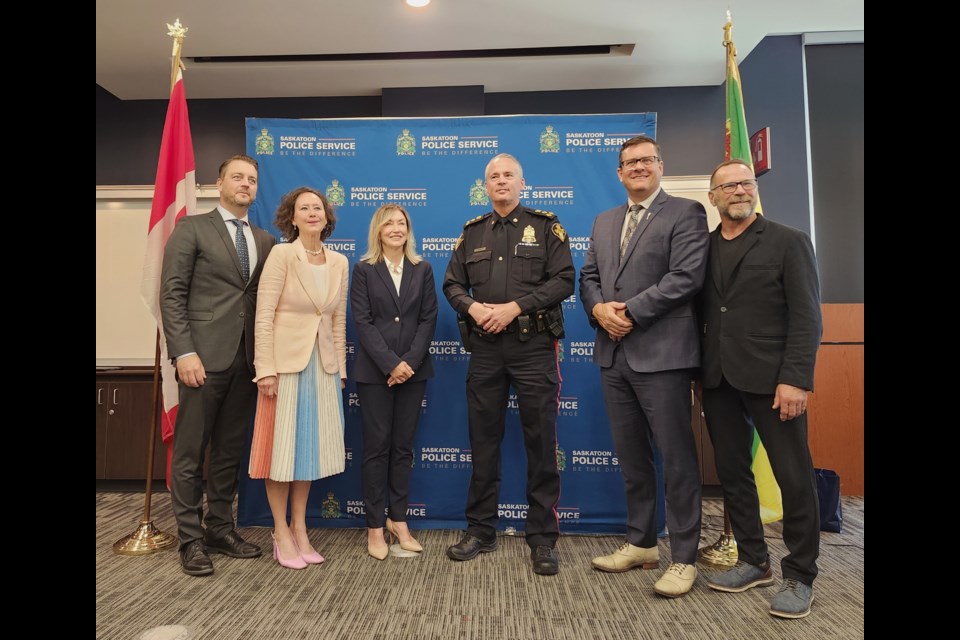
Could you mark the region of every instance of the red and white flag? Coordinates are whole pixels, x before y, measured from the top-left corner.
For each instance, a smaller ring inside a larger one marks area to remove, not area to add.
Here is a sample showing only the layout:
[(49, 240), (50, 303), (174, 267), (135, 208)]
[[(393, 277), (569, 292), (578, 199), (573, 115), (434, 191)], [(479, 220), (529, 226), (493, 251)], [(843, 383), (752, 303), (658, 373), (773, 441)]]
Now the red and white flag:
[(169, 103), (164, 126), (149, 224), (141, 287), (141, 297), (156, 320), (160, 338), (163, 406), (162, 419), (162, 438), (167, 447), (167, 481), (168, 487), (173, 434), (178, 404), (178, 387), (175, 377), (175, 371), (170, 361), (164, 336), (158, 298), (160, 289), (162, 264), (165, 245), (177, 221), (185, 215), (196, 214), (195, 163), (182, 73), (178, 72)]

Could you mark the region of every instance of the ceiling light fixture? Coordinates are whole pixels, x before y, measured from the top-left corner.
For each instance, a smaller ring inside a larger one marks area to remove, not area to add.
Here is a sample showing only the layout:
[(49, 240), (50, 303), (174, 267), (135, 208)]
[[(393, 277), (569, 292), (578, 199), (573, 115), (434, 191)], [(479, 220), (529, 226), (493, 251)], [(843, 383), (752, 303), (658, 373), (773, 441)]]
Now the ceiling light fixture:
[(431, 0), (404, 0), (405, 4), (413, 8), (422, 8), (429, 4)]

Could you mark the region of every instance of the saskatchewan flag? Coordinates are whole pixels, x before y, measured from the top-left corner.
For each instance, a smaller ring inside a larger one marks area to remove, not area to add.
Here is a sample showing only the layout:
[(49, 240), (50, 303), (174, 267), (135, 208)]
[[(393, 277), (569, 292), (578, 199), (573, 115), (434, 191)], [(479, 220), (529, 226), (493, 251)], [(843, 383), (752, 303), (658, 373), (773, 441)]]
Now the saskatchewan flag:
[[(753, 165), (750, 147), (749, 135), (746, 123), (740, 76), (736, 56), (736, 49), (732, 40), (732, 23), (729, 19), (724, 26), (724, 39), (723, 43), (726, 48), (726, 112), (725, 135), (725, 160), (739, 159)], [(766, 524), (782, 519), (783, 513), (781, 493), (771, 468), (767, 453), (760, 440), (759, 435), (755, 429), (752, 450), (752, 467), (758, 492), (762, 522)], [(758, 197), (757, 212), (762, 214), (762, 208)]]

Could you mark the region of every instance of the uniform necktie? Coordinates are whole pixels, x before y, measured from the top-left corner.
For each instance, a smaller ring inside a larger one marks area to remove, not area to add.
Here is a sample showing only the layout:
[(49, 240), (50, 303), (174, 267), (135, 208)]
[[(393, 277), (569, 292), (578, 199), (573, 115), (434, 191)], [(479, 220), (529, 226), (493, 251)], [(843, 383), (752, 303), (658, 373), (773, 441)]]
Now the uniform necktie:
[(494, 222), (492, 232), (492, 261), (490, 275), (490, 279), (487, 290), (491, 299), (486, 301), (500, 303), (513, 299), (508, 296), (508, 279), (509, 242), (507, 224), (507, 220), (494, 214)]
[(246, 239), (243, 231), (245, 223), (243, 220), (235, 219), (229, 221), (234, 224), (236, 228), (235, 233), (235, 243), (241, 267), (241, 273), (245, 283), (249, 280), (250, 274), (249, 253)]
[(621, 243), (620, 252), (620, 259), (622, 259), (630, 242), (631, 238), (637, 227), (639, 222), (640, 212), (643, 208), (643, 206), (638, 204), (639, 205), (631, 205), (629, 209), (629, 218), (625, 234)]

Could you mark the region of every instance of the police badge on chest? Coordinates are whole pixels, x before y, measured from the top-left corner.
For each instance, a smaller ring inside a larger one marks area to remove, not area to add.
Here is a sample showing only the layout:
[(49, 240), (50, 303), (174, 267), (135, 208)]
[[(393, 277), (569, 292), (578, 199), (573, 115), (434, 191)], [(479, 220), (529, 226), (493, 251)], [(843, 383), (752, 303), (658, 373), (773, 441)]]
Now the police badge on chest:
[(521, 240), (515, 247), (515, 255), (519, 255), (521, 248), (531, 247), (529, 248), (539, 247), (540, 245), (536, 237), (535, 229), (532, 225), (528, 225), (524, 228)]

